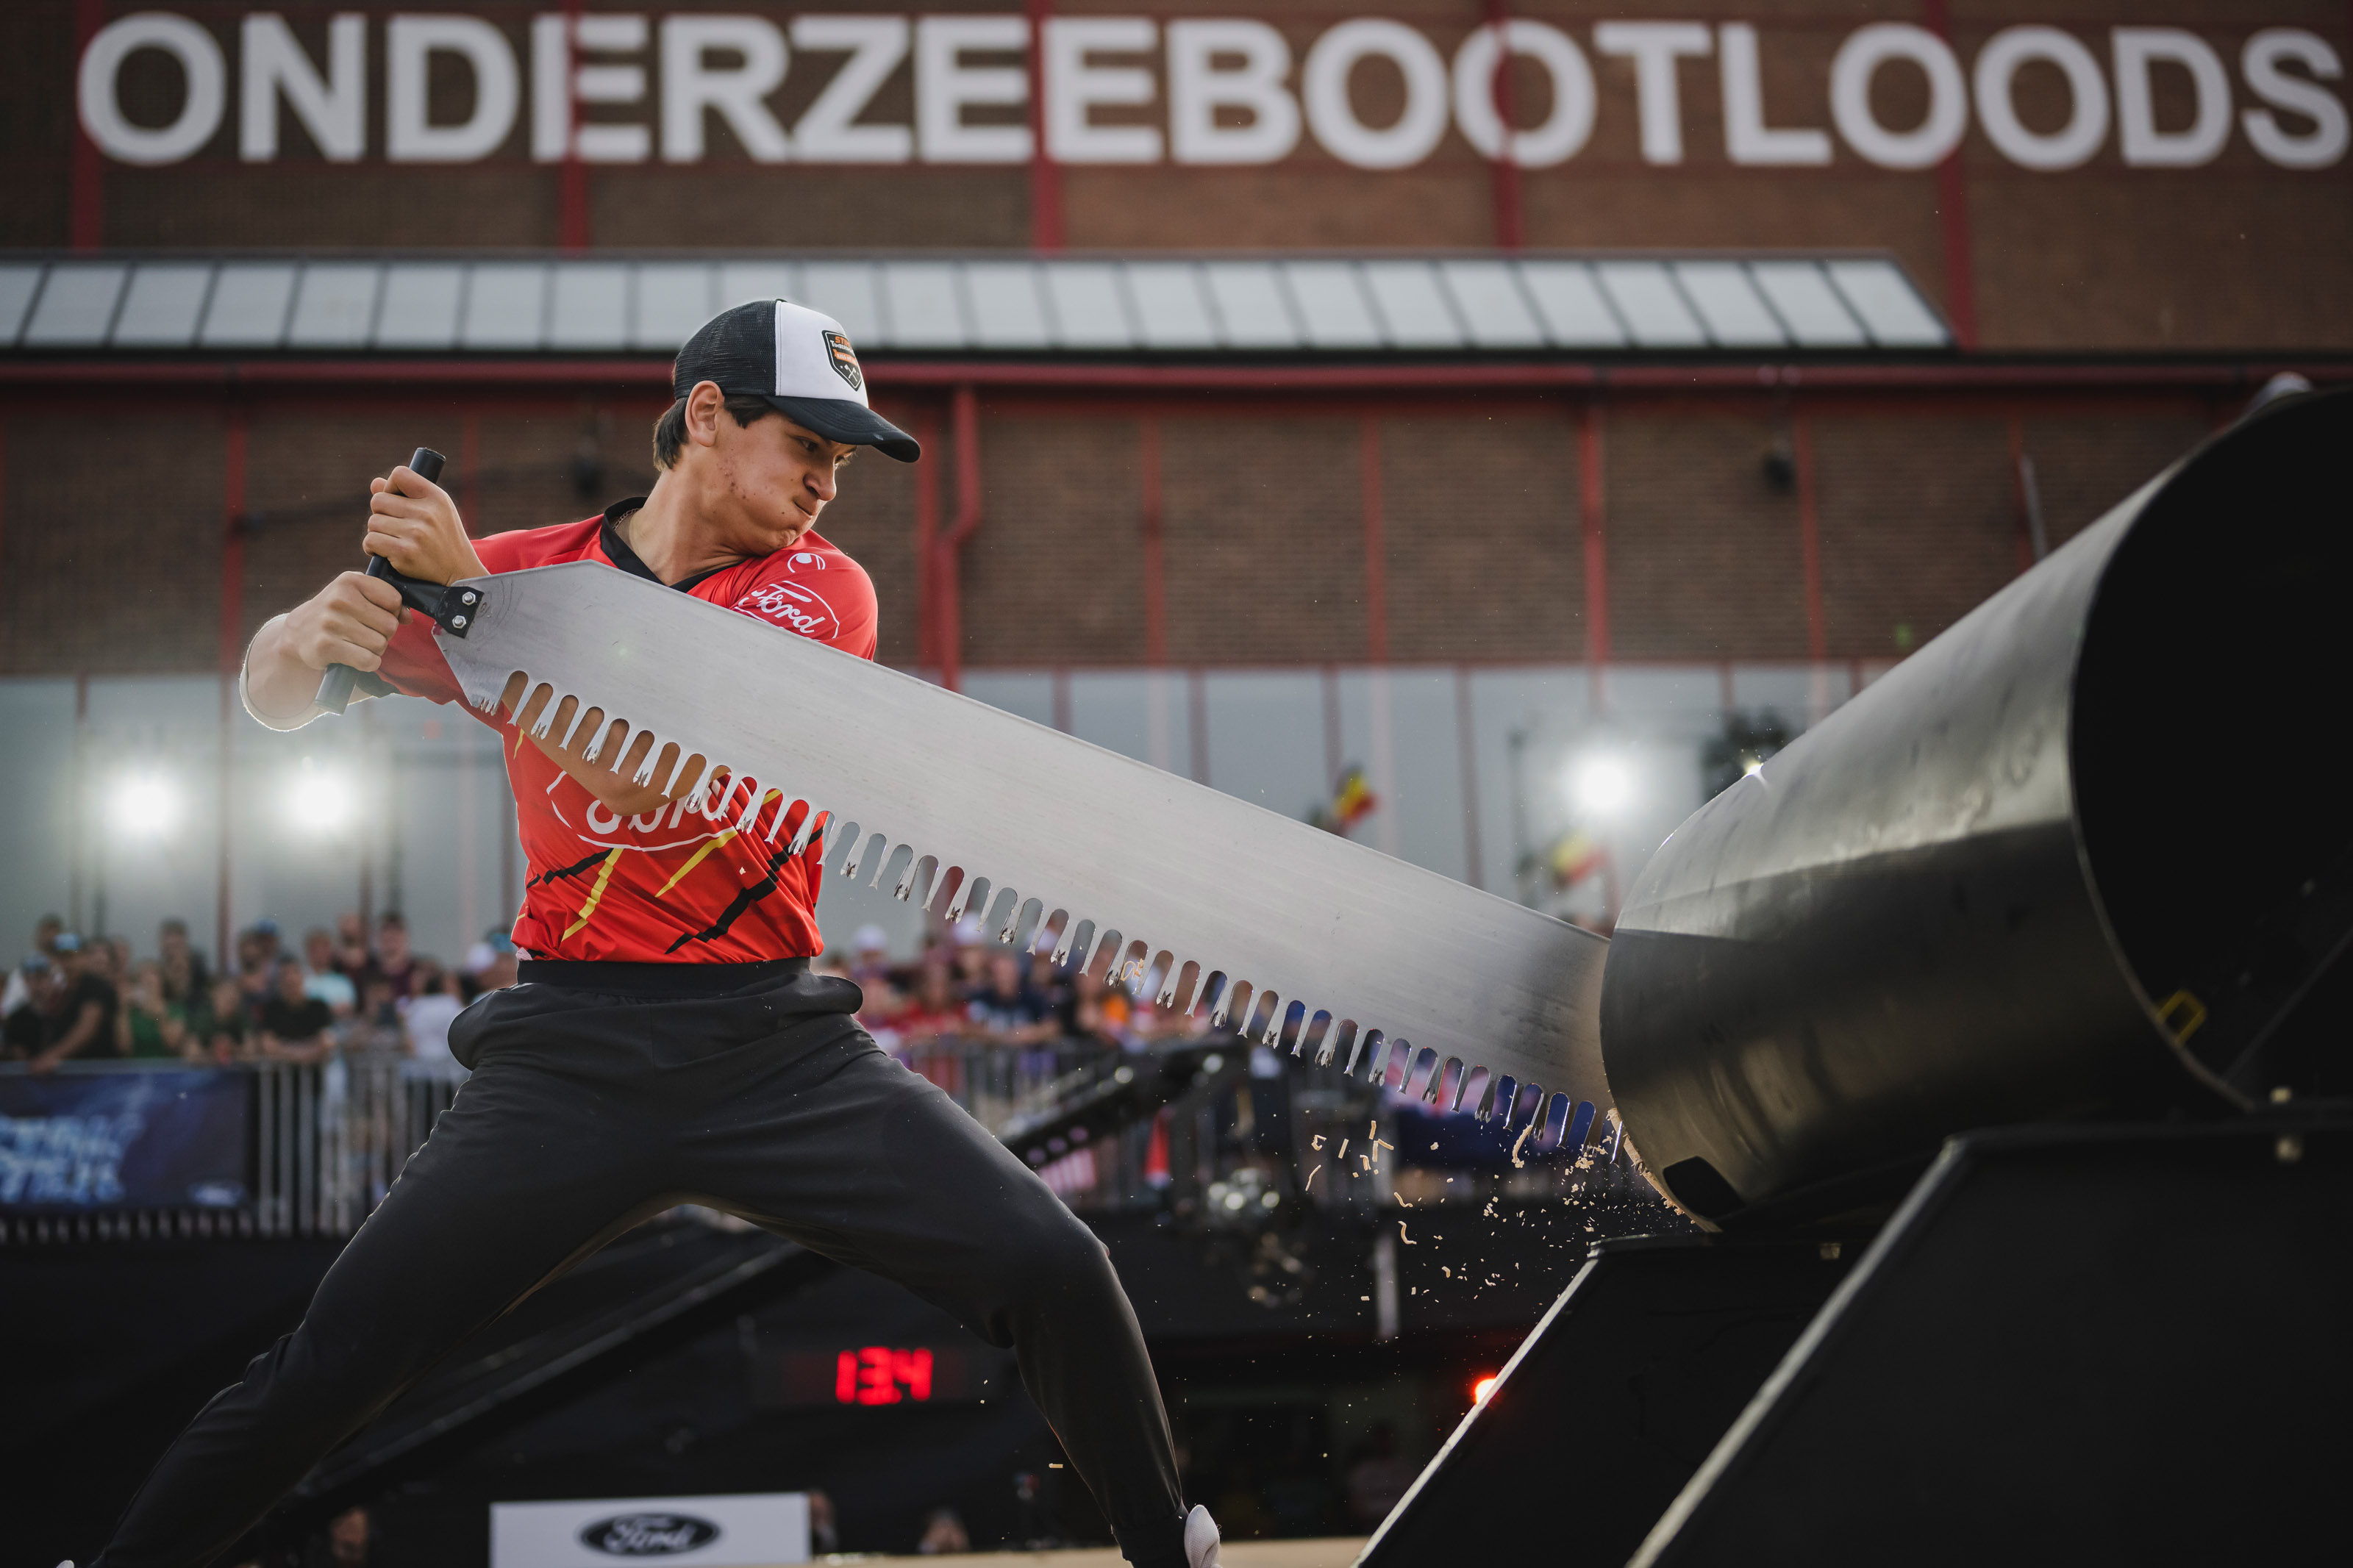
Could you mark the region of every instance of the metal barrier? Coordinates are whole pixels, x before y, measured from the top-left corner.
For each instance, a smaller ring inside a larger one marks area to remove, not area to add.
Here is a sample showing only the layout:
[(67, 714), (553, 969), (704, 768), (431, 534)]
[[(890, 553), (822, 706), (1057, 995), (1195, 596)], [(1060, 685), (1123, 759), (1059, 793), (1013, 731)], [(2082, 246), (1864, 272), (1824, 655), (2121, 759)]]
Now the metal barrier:
[[(340, 1057), (312, 1067), (277, 1063), (214, 1068), (160, 1062), (66, 1063), (42, 1090), (22, 1063), (0, 1063), (0, 1245), (212, 1237), (331, 1237), (350, 1235), (385, 1196), (405, 1164), (461, 1089), (462, 1076), (430, 1076), (396, 1059)], [(1237, 1086), (1219, 1132), (1206, 1106), (1186, 1111), (1176, 1142), (1187, 1184), (1221, 1180), (1246, 1165), (1268, 1178), (1316, 1162), (1321, 1133), (1335, 1147), (1376, 1105), (1377, 1089), (1346, 1088), (1289, 1061), (1277, 1078)], [(890, 1050), (992, 1130), (1050, 1104), (1072, 1074), (1121, 1055), (1116, 1045), (1068, 1039), (1021, 1044), (944, 1037)], [(1156, 1205), (1172, 1177), (1168, 1140), (1148, 1117), (1049, 1160), (1038, 1173), (1075, 1211), (1094, 1212)], [(1386, 1201), (1390, 1176), (1384, 1171), (1362, 1191), (1305, 1193), (1320, 1207), (1348, 1198)], [(1443, 1202), (1502, 1189), (1506, 1172), (1491, 1183), (1433, 1186), (1425, 1199)], [(1281, 1120), (1250, 1131), (1252, 1101)], [(191, 1163), (189, 1118), (199, 1111), (210, 1121), (195, 1130), (198, 1154)]]
[[(356, 1230), (453, 1099), (463, 1079), (422, 1072), (396, 1059), (338, 1057), (318, 1065), (268, 1063), (218, 1068), (164, 1062), (69, 1062), (44, 1083), (20, 1063), (0, 1064), (0, 1243), (342, 1236)], [(227, 1094), (189, 1092), (223, 1085), (237, 1086)]]

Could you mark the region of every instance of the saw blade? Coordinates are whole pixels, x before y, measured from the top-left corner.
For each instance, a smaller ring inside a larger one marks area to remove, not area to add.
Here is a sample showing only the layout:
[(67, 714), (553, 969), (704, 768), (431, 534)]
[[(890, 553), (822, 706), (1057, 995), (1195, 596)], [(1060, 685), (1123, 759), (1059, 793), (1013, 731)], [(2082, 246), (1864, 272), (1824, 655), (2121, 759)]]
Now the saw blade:
[(1002, 942), (1052, 937), (1056, 955), (1131, 984), (1146, 979), (1163, 1005), (1206, 1010), (1210, 1024), (1441, 1107), (1542, 1124), (1540, 1142), (1582, 1142), (1608, 1100), (1597, 1032), (1605, 939), (1337, 836), (744, 615), (590, 561), (475, 578), (484, 603), (466, 637), (436, 636), (468, 700), (491, 712), (515, 675), (549, 690), (533, 732), (555, 742), (562, 699), (575, 699), (565, 731), (593, 710), (628, 729), (601, 754), (626, 757), (643, 731), (654, 738), (637, 775), (744, 832), (787, 846), (818, 829), (829, 874), (860, 878), (953, 919), (980, 914)]

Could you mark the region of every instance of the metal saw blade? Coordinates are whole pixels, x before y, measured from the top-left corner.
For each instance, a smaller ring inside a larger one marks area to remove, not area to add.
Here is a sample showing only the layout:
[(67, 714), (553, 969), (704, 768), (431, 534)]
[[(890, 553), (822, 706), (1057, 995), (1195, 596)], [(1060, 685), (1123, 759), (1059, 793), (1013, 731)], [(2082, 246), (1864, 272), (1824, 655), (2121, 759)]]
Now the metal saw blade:
[(828, 871), (866, 879), (955, 918), (969, 911), (991, 920), (1001, 942), (1052, 929), (1060, 959), (1074, 951), (1098, 973), (1153, 977), (1163, 1003), (1208, 1007), (1211, 1022), (1362, 1079), (1514, 1123), (1542, 1119), (1544, 1142), (1566, 1135), (1580, 1144), (1609, 1100), (1599, 1047), (1598, 1005), (1604, 938), (1140, 762), (599, 563), (575, 562), (474, 579), (484, 603), (466, 637), (436, 635), (469, 700), (492, 711), (514, 674), (551, 689), (533, 731), (551, 740), (563, 697), (577, 700), (566, 729), (593, 710), (629, 726), (617, 756), (649, 731), (655, 737), (638, 775), (775, 844), (790, 819), (797, 835), (821, 822)]

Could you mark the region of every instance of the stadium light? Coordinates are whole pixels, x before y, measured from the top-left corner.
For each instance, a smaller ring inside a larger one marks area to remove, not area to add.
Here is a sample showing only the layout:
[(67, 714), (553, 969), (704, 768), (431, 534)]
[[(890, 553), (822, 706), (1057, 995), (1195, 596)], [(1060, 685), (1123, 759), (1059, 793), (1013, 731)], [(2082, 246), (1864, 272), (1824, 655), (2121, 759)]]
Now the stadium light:
[(313, 833), (328, 833), (345, 826), (354, 815), (355, 793), (351, 778), (340, 770), (319, 767), (312, 759), (305, 758), (290, 784), (286, 797), (288, 815), (297, 826)]
[(1633, 770), (1624, 758), (1607, 752), (1588, 754), (1574, 763), (1567, 777), (1571, 801), (1579, 810), (1599, 816), (1613, 815), (1631, 802), (1636, 789)]
[(119, 830), (141, 837), (160, 837), (169, 833), (180, 821), (181, 803), (178, 791), (167, 777), (152, 773), (128, 774), (115, 782), (110, 800), (111, 820)]

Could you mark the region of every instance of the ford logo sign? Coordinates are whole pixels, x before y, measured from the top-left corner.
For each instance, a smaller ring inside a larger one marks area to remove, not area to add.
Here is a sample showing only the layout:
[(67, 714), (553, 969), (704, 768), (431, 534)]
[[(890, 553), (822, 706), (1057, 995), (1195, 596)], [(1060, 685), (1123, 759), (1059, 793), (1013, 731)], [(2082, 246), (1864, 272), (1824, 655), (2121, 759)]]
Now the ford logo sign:
[(582, 1531), (579, 1538), (585, 1545), (596, 1551), (621, 1557), (660, 1557), (687, 1552), (717, 1541), (722, 1533), (717, 1524), (692, 1515), (665, 1511), (626, 1514), (593, 1522)]

